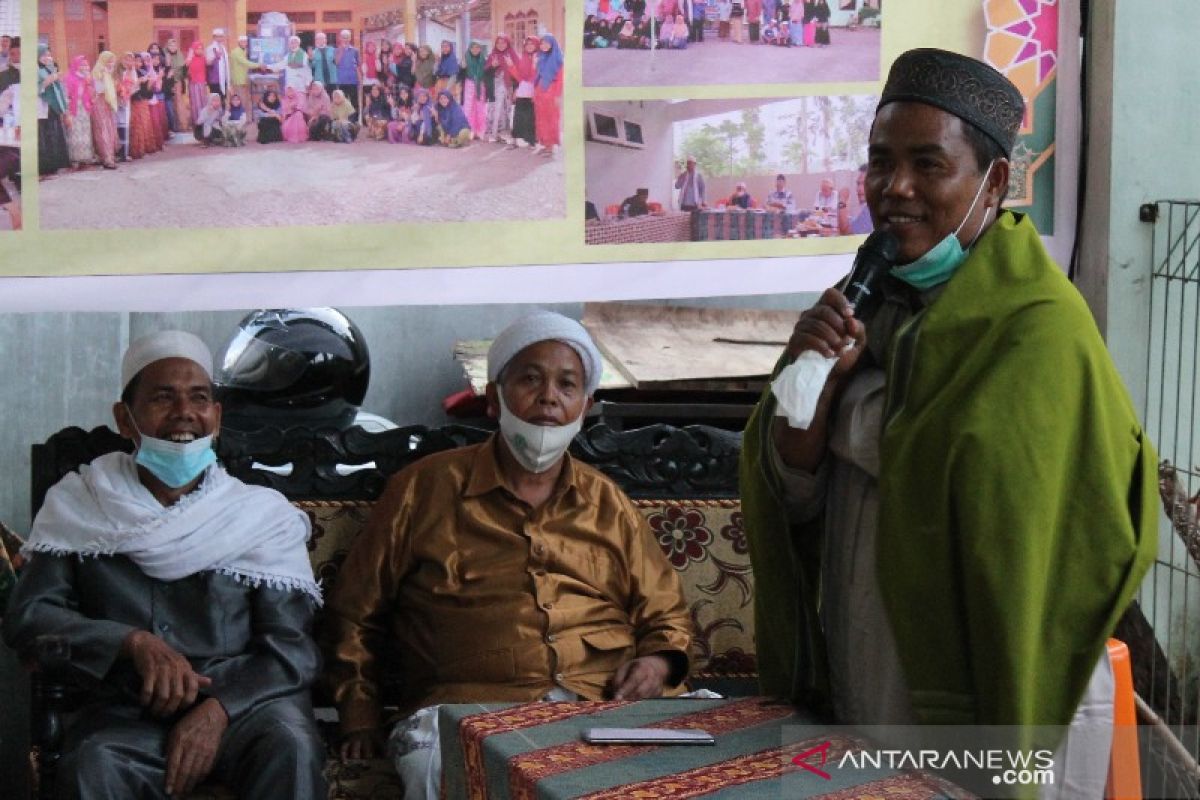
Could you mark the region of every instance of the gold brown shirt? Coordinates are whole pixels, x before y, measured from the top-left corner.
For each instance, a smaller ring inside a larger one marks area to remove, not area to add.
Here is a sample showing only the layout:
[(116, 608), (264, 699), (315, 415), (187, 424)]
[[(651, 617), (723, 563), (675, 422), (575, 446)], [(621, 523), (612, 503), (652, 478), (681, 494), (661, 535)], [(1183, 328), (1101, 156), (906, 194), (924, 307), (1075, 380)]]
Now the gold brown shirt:
[[(692, 631), (678, 578), (639, 512), (611, 479), (567, 456), (551, 499), (534, 510), (507, 487), (497, 461), (498, 438), (430, 456), (393, 476), (343, 565), (329, 603), (332, 642), (328, 670), (344, 733), (378, 727), (381, 643), (399, 659), (385, 668), (402, 679), (401, 714), (439, 702), (524, 701), (539, 699), (557, 685), (591, 699), (599, 699), (609, 678), (627, 659), (675, 650), (684, 665)], [(686, 674), (686, 668), (671, 677), (677, 684)]]

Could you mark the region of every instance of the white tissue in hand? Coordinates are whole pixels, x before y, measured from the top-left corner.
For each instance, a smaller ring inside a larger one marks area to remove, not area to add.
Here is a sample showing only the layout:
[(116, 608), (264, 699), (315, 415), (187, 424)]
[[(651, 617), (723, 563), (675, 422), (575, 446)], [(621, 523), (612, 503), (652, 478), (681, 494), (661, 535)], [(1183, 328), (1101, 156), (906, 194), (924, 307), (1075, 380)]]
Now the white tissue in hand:
[(772, 391), (777, 400), (776, 416), (787, 416), (789, 426), (800, 429), (807, 429), (812, 422), (818, 401), (827, 379), (839, 357), (826, 357), (813, 350), (806, 350), (791, 364), (783, 369), (772, 383)]

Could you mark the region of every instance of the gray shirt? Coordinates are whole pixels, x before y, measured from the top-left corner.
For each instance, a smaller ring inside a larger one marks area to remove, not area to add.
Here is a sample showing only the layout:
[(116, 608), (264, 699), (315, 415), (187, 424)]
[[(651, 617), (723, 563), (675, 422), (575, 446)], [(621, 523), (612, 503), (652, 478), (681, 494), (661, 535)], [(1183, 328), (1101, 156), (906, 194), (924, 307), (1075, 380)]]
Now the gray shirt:
[(131, 661), (120, 657), (121, 643), (130, 632), (141, 629), (155, 634), (187, 658), (196, 672), (212, 679), (212, 685), (202, 691), (202, 696), (218, 698), (232, 722), (265, 702), (309, 688), (319, 673), (320, 655), (311, 635), (314, 601), (301, 591), (254, 587), (213, 570), (166, 583), (149, 577), (125, 556), (78, 557), (36, 553), (25, 566), (2, 624), (5, 642), (20, 651), (32, 647), (38, 635), (51, 633), (64, 636), (71, 646), (71, 664), (89, 686), (90, 700), (137, 703), (141, 682)]

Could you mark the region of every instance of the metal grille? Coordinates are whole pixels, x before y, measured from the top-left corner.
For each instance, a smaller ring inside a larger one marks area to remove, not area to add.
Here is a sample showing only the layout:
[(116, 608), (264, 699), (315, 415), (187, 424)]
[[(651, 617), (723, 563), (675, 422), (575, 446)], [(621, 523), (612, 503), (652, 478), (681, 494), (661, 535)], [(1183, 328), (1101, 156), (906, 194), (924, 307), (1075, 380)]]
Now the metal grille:
[(1196, 761), (1200, 748), (1200, 623), (1200, 418), (1197, 407), (1200, 396), (1200, 202), (1162, 201), (1142, 208), (1142, 219), (1155, 222), (1153, 231), (1146, 426), (1160, 454), (1160, 491), (1164, 513), (1160, 518), (1158, 557), (1142, 590), (1140, 603), (1154, 630), (1162, 654), (1150, 661), (1150, 698), (1154, 714), (1143, 714), (1143, 723), (1155, 715), (1159, 720), (1142, 735), (1144, 792), (1147, 796), (1200, 798)]

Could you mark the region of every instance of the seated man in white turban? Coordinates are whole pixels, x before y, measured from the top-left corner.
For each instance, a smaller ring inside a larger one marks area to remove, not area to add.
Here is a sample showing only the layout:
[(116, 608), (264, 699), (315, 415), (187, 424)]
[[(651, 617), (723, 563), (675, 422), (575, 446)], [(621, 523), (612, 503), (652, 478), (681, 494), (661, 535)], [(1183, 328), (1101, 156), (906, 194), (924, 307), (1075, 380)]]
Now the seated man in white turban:
[(122, 361), (122, 398), (112, 408), (120, 433), (134, 442), (135, 452), (102, 455), (50, 488), (24, 551), (29, 558), (4, 620), (4, 640), (27, 652), (41, 634), (55, 634), (70, 644), (70, 664), (86, 687), (86, 705), (68, 730), (55, 782), (56, 796), (75, 798), (147, 798), (184, 795), (210, 774), (232, 786), (242, 798), (325, 798), (323, 747), (312, 717), (308, 688), (319, 670), (319, 653), (310, 635), (313, 611), (321, 598), (306, 554), (309, 520), (275, 491), (243, 484), (216, 465), (212, 443), (220, 427), (221, 408), (213, 399), (211, 354), (198, 337), (177, 330), (137, 339)]
[(345, 758), (375, 755), (382, 743), (379, 641), (395, 641), (403, 697), (390, 748), (410, 798), (436, 796), (439, 783), (435, 703), (657, 697), (686, 678), (691, 627), (678, 578), (635, 506), (610, 479), (566, 454), (599, 385), (602, 358), (581, 324), (551, 312), (537, 312), (512, 324), (496, 338), (488, 353), (488, 413), (499, 419), (499, 433), (483, 443), (430, 456), (393, 476), (343, 565), (330, 600), (334, 645), (326, 663), (339, 710)]

